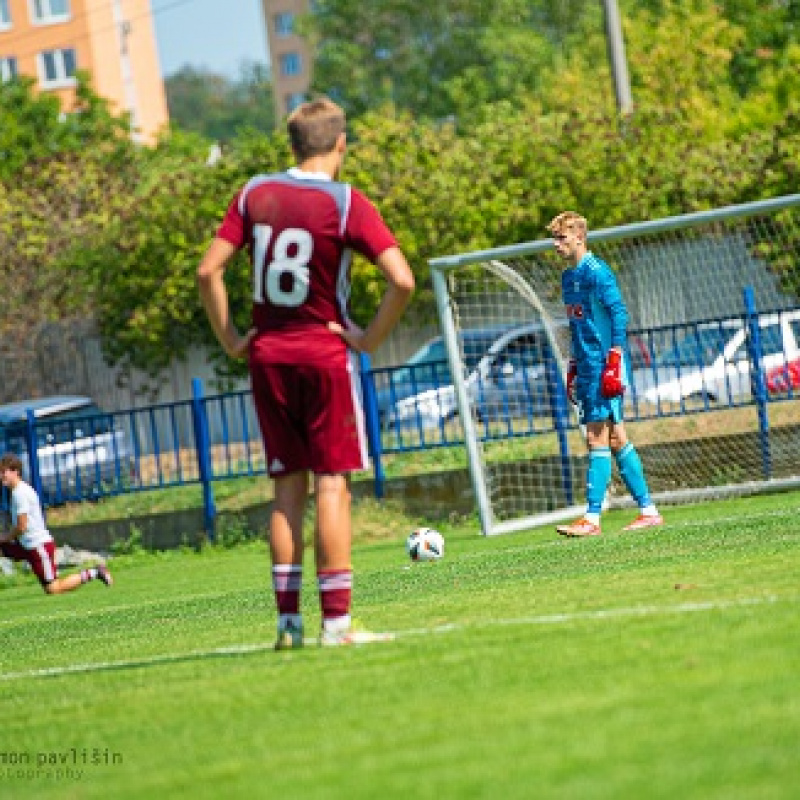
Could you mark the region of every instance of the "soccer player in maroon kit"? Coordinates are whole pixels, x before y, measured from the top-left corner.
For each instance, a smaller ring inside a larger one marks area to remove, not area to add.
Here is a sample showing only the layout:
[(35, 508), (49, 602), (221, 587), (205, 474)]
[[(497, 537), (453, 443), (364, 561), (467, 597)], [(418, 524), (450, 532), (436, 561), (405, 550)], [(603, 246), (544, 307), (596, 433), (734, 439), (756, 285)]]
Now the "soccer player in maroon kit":
[[(346, 149), (345, 117), (341, 107), (324, 97), (300, 105), (288, 118), (288, 131), (297, 166), (282, 173), (254, 176), (236, 195), (198, 269), (199, 293), (215, 335), (230, 357), (248, 357), (253, 393), (265, 449), (268, 473), (274, 481), (274, 502), (270, 520), (270, 546), (278, 621), (277, 649), (289, 649), (303, 645), (303, 624), (300, 608), (303, 556), (303, 516), (309, 488), (309, 474), (313, 474), (316, 508), (315, 557), (322, 618), (321, 644), (348, 644), (375, 640), (376, 635), (354, 629), (350, 614), (352, 583), (349, 472), (366, 468), (368, 458), (360, 389), (357, 351), (372, 352), (383, 342), (405, 309), (415, 286), (412, 272), (395, 239), (371, 202), (353, 187), (337, 180)], [(383, 273), (389, 283), (375, 316), (363, 331), (348, 318), (350, 260), (353, 252), (361, 253)], [(252, 262), (253, 288), (252, 328), (243, 336), (232, 322), (223, 273), (239, 249), (247, 247)]]

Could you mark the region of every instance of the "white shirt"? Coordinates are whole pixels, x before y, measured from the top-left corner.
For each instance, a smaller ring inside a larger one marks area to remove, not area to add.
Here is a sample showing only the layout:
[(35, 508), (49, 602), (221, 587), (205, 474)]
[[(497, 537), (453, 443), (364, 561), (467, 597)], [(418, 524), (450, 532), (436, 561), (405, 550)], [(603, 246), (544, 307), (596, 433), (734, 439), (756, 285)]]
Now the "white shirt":
[(11, 503), (12, 526), (16, 526), (19, 515), (27, 514), (27, 526), (25, 532), (17, 538), (19, 543), (27, 549), (33, 549), (53, 540), (45, 524), (43, 511), (37, 495), (34, 489), (24, 481), (20, 480), (12, 492)]

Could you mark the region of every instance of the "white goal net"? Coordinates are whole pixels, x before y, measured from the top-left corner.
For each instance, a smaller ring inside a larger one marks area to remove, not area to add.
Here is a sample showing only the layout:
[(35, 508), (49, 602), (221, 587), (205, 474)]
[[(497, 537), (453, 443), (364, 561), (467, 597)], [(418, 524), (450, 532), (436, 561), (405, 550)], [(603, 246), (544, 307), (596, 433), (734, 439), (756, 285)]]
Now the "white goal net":
[[(658, 503), (682, 502), (734, 493), (744, 494), (800, 485), (800, 266), (800, 194), (761, 202), (589, 232), (589, 248), (615, 269), (630, 316), (628, 343), (632, 388), (626, 395), (626, 428), (640, 454), (652, 493)], [(561, 262), (550, 239), (430, 260), (434, 291), (467, 450), (474, 493), (484, 534), (502, 533), (566, 519), (585, 510), (586, 444), (562, 385), (569, 338), (560, 297)], [(473, 330), (491, 329), (504, 335), (506, 343), (488, 369), (467, 371), (460, 346)], [(613, 507), (631, 502), (616, 473), (608, 489), (607, 502)]]

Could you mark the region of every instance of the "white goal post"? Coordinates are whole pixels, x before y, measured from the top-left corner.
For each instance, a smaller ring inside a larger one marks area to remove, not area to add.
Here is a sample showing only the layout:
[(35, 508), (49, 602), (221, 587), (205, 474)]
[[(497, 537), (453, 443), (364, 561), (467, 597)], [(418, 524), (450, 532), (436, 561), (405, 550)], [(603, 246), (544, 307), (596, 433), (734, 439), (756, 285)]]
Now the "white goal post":
[[(800, 194), (775, 199), (589, 232), (589, 248), (615, 269), (630, 316), (628, 338), (632, 387), (626, 395), (626, 428), (640, 453), (655, 500), (661, 505), (800, 486), (800, 268)], [(564, 520), (585, 511), (586, 445), (563, 384), (569, 342), (560, 296), (561, 263), (549, 238), (495, 249), (436, 258), (429, 261), (438, 316), (447, 349), (478, 514), (484, 535), (500, 534)], [(507, 364), (496, 376), (467, 375), (459, 344), (462, 331), (489, 326), (527, 326), (537, 331), (540, 363), (532, 364), (530, 358)], [(612, 508), (632, 503), (616, 474), (606, 497)], [(475, 381), (492, 382), (491, 397), (505, 394), (505, 403), (488, 405), (489, 388)]]

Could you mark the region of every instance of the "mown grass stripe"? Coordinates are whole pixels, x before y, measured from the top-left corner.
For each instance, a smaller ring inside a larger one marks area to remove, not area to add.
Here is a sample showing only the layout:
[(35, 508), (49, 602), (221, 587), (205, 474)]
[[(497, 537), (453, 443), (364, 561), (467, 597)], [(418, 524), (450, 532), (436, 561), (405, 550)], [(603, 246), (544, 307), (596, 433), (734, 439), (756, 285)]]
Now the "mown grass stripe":
[[(540, 615), (536, 616), (446, 624), (430, 627), (401, 630), (392, 632), (394, 638), (401, 638), (455, 632), (479, 626), (551, 625), (568, 624), (585, 621), (610, 620), (625, 618), (716, 611), (778, 603), (797, 603), (798, 597), (767, 596), (715, 601), (690, 602), (671, 605), (609, 608), (582, 612)], [(105, 662), (73, 664), (5, 673), (0, 673), (0, 681), (24, 680), (108, 671), (151, 667), (180, 662), (258, 653), (273, 650), (273, 642), (232, 645), (208, 649)], [(306, 644), (315, 645), (316, 639), (306, 639)]]

